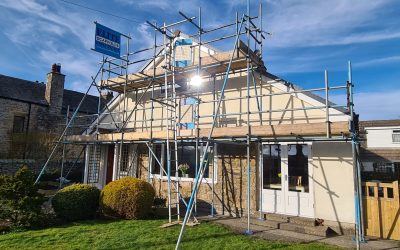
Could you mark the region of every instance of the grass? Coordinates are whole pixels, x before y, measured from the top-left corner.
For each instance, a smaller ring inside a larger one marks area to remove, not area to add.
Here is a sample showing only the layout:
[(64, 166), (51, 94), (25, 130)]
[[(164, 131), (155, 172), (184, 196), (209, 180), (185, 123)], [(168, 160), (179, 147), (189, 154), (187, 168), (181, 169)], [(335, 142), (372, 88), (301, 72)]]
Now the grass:
[[(96, 220), (91, 220), (47, 229), (18, 232), (0, 235), (0, 249), (109, 249), (174, 249), (180, 226), (175, 226), (163, 229), (158, 226), (165, 224), (165, 220), (124, 220), (118, 221)], [(295, 244), (272, 241), (268, 241), (236, 234), (220, 225), (209, 223), (203, 223), (195, 227), (189, 227), (185, 232), (182, 249), (247, 249), (338, 249), (327, 245), (313, 243), (307, 244)]]

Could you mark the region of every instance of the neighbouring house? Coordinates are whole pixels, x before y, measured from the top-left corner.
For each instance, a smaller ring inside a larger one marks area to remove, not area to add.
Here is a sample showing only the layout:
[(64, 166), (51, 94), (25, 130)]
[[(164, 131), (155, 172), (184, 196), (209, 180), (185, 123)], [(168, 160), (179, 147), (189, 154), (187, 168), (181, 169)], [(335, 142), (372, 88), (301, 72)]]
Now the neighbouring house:
[[(247, 48), (241, 41), (234, 55), (223, 99), (218, 111), (216, 105), (220, 96), (227, 68), (232, 51), (223, 52), (209, 46), (201, 46), (202, 77), (200, 85), (190, 82), (196, 71), (199, 51), (198, 46), (192, 46), (192, 62), (176, 69), (175, 86), (168, 85), (167, 90), (175, 90), (176, 103), (172, 106), (166, 91), (164, 77), (172, 81), (170, 73), (165, 76), (164, 57), (159, 56), (134, 74), (130, 74), (126, 83), (123, 77), (103, 80), (98, 84), (121, 94), (109, 104), (110, 111), (103, 113), (84, 134), (71, 135), (66, 139), (71, 143), (87, 144), (84, 182), (103, 188), (108, 182), (127, 176), (133, 176), (145, 179), (153, 184), (158, 196), (167, 198), (168, 168), (173, 184), (178, 186), (183, 196), (188, 197), (193, 189), (197, 165), (208, 141), (211, 145), (207, 155), (204, 178), (196, 200), (209, 208), (214, 198), (215, 212), (235, 216), (245, 216), (247, 209), (247, 153), (246, 139), (249, 131), (251, 140), (250, 145), (250, 210), (253, 215), (260, 213), (272, 213), (323, 220), (325, 224), (340, 232), (344, 229), (353, 229), (355, 224), (354, 173), (349, 123), (350, 117), (346, 100), (343, 106), (332, 104), (320, 96), (307, 91), (268, 72), (257, 54), (250, 51), (249, 55), (257, 68), (250, 78), (251, 86), (247, 87), (246, 58)], [(219, 115), (210, 140), (206, 140), (217, 110)], [(168, 134), (176, 124), (176, 142), (169, 133), (170, 146), (166, 144)], [(176, 162), (189, 165), (189, 170), (184, 173), (178, 169)], [(167, 146), (174, 148), (175, 141), (177, 146), (171, 156), (167, 155)], [(183, 40), (188, 38), (182, 35), (175, 40)], [(173, 120), (166, 116), (172, 113)], [(175, 194), (171, 199), (176, 203)], [(172, 159), (168, 165), (168, 157)]]
[(366, 234), (369, 235), (389, 239), (400, 240), (400, 219), (399, 215), (400, 207), (400, 195), (399, 193), (400, 187), (399, 183), (400, 179), (400, 120), (372, 120), (368, 121), (363, 121), (359, 122), (360, 134), (362, 138), (360, 150), (361, 172), (364, 213), (364, 222)]
[[(61, 72), (61, 65), (53, 64), (51, 72), (47, 74), (47, 83), (34, 82), (0, 74), (0, 137), (1, 141), (0, 148), (0, 158), (4, 164), (0, 164), (2, 168), (10, 166), (10, 162), (20, 164), (18, 160), (25, 159), (33, 159), (35, 160), (47, 158), (48, 154), (46, 150), (42, 151), (41, 148), (47, 143), (50, 150), (55, 139), (65, 128), (67, 113), (69, 110), (69, 116), (76, 109), (85, 93), (64, 89), (65, 76)], [(97, 109), (98, 97), (89, 94), (79, 110), (79, 115), (97, 114)], [(86, 123), (90, 123), (94, 117), (86, 119)]]
[(364, 181), (370, 181), (391, 182), (400, 180), (400, 120), (373, 120), (369, 121), (360, 121), (360, 133), (365, 140), (361, 145), (362, 177)]

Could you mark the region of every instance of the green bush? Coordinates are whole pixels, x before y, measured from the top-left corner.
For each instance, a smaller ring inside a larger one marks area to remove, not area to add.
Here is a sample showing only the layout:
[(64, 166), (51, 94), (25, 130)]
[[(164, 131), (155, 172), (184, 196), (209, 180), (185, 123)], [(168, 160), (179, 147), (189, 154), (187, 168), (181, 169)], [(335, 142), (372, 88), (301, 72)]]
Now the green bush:
[(100, 190), (94, 186), (85, 184), (73, 184), (62, 189), (58, 191), (52, 200), (52, 205), (54, 210), (58, 217), (69, 221), (73, 221), (85, 219), (89, 219), (94, 217), (98, 209), (99, 203)]
[(139, 179), (131, 177), (125, 177), (119, 180), (111, 182), (105, 186), (101, 192), (100, 199), (100, 208), (104, 215), (108, 216), (117, 217), (128, 219), (136, 219), (145, 218), (151, 210), (155, 194), (155, 191), (151, 184)]
[(27, 167), (23, 167), (13, 176), (8, 176), (4, 175), (0, 176), (0, 219), (5, 220), (10, 222), (12, 227), (29, 227), (35, 225), (40, 220), (41, 210), (41, 206), (45, 200), (44, 196), (38, 192), (38, 187), (35, 183), (35, 176)]

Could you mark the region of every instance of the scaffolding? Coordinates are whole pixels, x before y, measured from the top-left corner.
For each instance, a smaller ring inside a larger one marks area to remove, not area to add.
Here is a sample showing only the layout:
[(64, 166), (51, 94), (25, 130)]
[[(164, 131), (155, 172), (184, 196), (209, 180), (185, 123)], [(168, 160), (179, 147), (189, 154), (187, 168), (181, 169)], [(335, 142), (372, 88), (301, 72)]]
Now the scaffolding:
[[(150, 183), (153, 165), (157, 164), (167, 179), (168, 226), (178, 223), (182, 225), (175, 249), (179, 249), (187, 223), (192, 218), (196, 223), (197, 207), (197, 195), (214, 149), (213, 143), (222, 142), (246, 145), (247, 177), (247, 229), (245, 234), (252, 234), (250, 222), (251, 214), (251, 180), (250, 147), (251, 143), (274, 142), (340, 141), (352, 143), (355, 191), (356, 231), (355, 238), (358, 249), (364, 238), (362, 217), (361, 190), (357, 124), (357, 120), (354, 114), (353, 87), (350, 62), (348, 66), (348, 80), (345, 85), (331, 86), (328, 80), (328, 72), (325, 70), (325, 86), (320, 88), (299, 89), (289, 83), (285, 83), (290, 91), (272, 91), (272, 84), (264, 83), (263, 76), (268, 74), (263, 62), (263, 41), (269, 33), (263, 30), (263, 8), (260, 3), (257, 16), (251, 16), (249, 0), (246, 13), (240, 16), (236, 13), (235, 21), (218, 27), (207, 29), (203, 27), (201, 7), (197, 16), (190, 17), (182, 12), (178, 12), (183, 19), (173, 23), (160, 25), (146, 21), (154, 30), (154, 46), (131, 52), (131, 36), (123, 35), (126, 41), (126, 52), (120, 59), (103, 57), (98, 71), (80, 103), (69, 119), (66, 126), (38, 177), (38, 182), (59, 145), (74, 144), (83, 145), (83, 152), (89, 145), (93, 147), (93, 151), (86, 151), (86, 158), (92, 164), (98, 164), (97, 147), (103, 144), (115, 144), (119, 168), (124, 165), (124, 174), (116, 177), (135, 174), (134, 160), (124, 156), (124, 145), (131, 143), (146, 145), (149, 157), (147, 178)], [(178, 150), (184, 141), (195, 143), (195, 177), (191, 195), (187, 202), (180, 189)], [(323, 92), (325, 99), (323, 105), (310, 107), (273, 109), (271, 104), (266, 111), (263, 107), (263, 98), (268, 98), (271, 103), (274, 96), (303, 94)], [(287, 124), (275, 125), (274, 113), (304, 111), (324, 109), (325, 115), (323, 123), (312, 123), (306, 128), (300, 124)], [(74, 124), (80, 107), (93, 86), (99, 93), (98, 113), (90, 117), (90, 124)], [(195, 75), (212, 83), (212, 100), (202, 100), (199, 87), (193, 91), (183, 92), (177, 90), (180, 83)], [(182, 67), (176, 64), (176, 41), (182, 37), (194, 41), (190, 46), (192, 53), (192, 64)], [(246, 74), (246, 96), (226, 97), (225, 92), (229, 83), (230, 75)], [(193, 122), (190, 128), (183, 128), (179, 106), (183, 98), (192, 98)], [(221, 103), (243, 99), (246, 103), (246, 110), (230, 113), (221, 113)], [(227, 135), (221, 121), (228, 116), (244, 116), (245, 125), (230, 129), (231, 134)], [(232, 40), (233, 50), (226, 52), (215, 52), (202, 55), (202, 49), (222, 41), (227, 44)], [(329, 92), (345, 89), (347, 97), (346, 105), (334, 105), (329, 100)], [(330, 110), (345, 109), (350, 113), (350, 122), (333, 122)], [(100, 106), (102, 90), (116, 91), (118, 95), (101, 110)], [(160, 143), (166, 146), (166, 167), (163, 161), (154, 150)], [(212, 104), (212, 114), (200, 114), (200, 104)], [(210, 214), (214, 217), (214, 166), (211, 186), (212, 192), (212, 202)], [(148, 63), (136, 73), (129, 72), (129, 68), (140, 63)], [(66, 135), (73, 128), (82, 128), (83, 135)], [(183, 35), (180, 31), (183, 25), (188, 30), (197, 30), (191, 35)], [(137, 118), (138, 111), (150, 113), (149, 117)], [(262, 195), (259, 199), (259, 218), (262, 219)], [(181, 223), (180, 205), (185, 206), (185, 214)], [(156, 110), (166, 113), (162, 118), (155, 117)], [(216, 79), (222, 81), (221, 90), (216, 88)], [(133, 108), (129, 108), (128, 97), (133, 97)], [(269, 85), (270, 89), (269, 93), (263, 93), (263, 86)], [(254, 125), (253, 113), (258, 116), (258, 125)], [(261, 174), (257, 192), (262, 191)], [(205, 41), (205, 36), (212, 34), (217, 36)], [(255, 102), (256, 111), (252, 110), (250, 105)], [(103, 117), (110, 117), (109, 121), (103, 121)], [(157, 96), (159, 90), (164, 96)], [(174, 208), (177, 214), (171, 213)], [(144, 105), (144, 99), (149, 103)]]

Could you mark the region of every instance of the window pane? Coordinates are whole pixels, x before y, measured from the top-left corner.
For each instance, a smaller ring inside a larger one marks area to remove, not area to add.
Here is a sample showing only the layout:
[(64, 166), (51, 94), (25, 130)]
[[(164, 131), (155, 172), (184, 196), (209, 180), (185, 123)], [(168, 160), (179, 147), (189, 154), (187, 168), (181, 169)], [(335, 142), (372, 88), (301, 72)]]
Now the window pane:
[(400, 130), (398, 133), (394, 133), (393, 131), (392, 138), (392, 142), (396, 143), (400, 143)]
[[(189, 167), (187, 173), (189, 177), (194, 178), (195, 177), (196, 163), (196, 151), (195, 144), (184, 144), (183, 146), (181, 145), (177, 148), (179, 148), (178, 161), (179, 165), (183, 164), (187, 164)], [(182, 172), (180, 170), (179, 172), (179, 176), (182, 176)]]
[(99, 145), (94, 145), (92, 146), (91, 146), (89, 151), (88, 170), (88, 183), (98, 183), (99, 179), (100, 162), (101, 156), (101, 146)]
[(270, 189), (281, 190), (282, 185), (281, 182), (281, 149), (280, 145), (262, 145), (263, 173), (263, 185), (264, 189)]
[[(155, 160), (153, 155), (152, 160), (152, 165), (151, 174), (157, 174), (157, 175), (161, 174), (161, 169), (159, 164), (156, 159)], [(161, 154), (162, 145), (158, 144), (159, 145), (153, 145), (153, 150), (154, 154), (157, 156), (158, 162), (159, 160), (161, 164), (162, 163)]]
[(119, 178), (121, 178), (125, 176), (128, 176), (128, 173), (131, 167), (131, 162), (129, 162), (129, 145), (127, 144), (123, 144), (122, 147), (121, 162), (119, 174)]
[(308, 161), (309, 149), (308, 145), (300, 144), (289, 144), (288, 147), (288, 172), (289, 190), (299, 192), (309, 192), (308, 173)]
[[(196, 176), (196, 144), (194, 143), (183, 143), (185, 144), (180, 144), (178, 147), (178, 161), (179, 165), (183, 164), (187, 164), (189, 165), (189, 169), (187, 173), (190, 178), (195, 178)], [(208, 154), (206, 159), (208, 159), (206, 165), (206, 167), (205, 172), (203, 177), (205, 178), (209, 178), (209, 167), (213, 162), (213, 153), (212, 146), (209, 146), (209, 151), (212, 152)], [(205, 148), (205, 144), (200, 143), (199, 146), (198, 156), (199, 160), (200, 161)], [(179, 172), (179, 176), (183, 176), (180, 170)]]
[(25, 117), (21, 116), (14, 116), (13, 128), (13, 132), (16, 133), (23, 133), (24, 131), (24, 125)]

